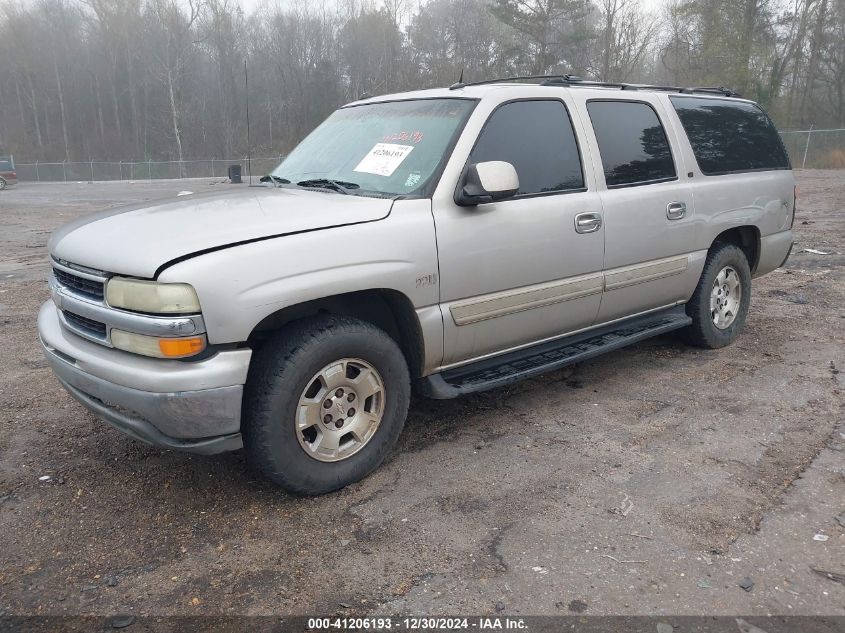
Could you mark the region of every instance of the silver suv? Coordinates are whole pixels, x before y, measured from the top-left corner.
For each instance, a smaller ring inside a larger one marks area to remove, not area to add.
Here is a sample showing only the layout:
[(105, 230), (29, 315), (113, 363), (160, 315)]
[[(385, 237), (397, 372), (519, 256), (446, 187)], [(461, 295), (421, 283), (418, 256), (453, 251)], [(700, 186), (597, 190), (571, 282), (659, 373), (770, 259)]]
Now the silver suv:
[(751, 279), (781, 266), (790, 253), (795, 206), (793, 173), (776, 130), (762, 108), (723, 89), (694, 89), (598, 84), (561, 76), (529, 84), (501, 81), (370, 98), (341, 107), (311, 134), (259, 186), (171, 199), (91, 216), (57, 230), (50, 243), (52, 300), (42, 305), (38, 325), (45, 353), (63, 386), (86, 407), (132, 437), (164, 447), (210, 454), (245, 447), (252, 463), (272, 480), (298, 494), (320, 494), (343, 487), (375, 470), (395, 444), (406, 418), (412, 384), (424, 395), (442, 399), (498, 387), (677, 329), (692, 344), (714, 349), (732, 343), (744, 325), (751, 300)]

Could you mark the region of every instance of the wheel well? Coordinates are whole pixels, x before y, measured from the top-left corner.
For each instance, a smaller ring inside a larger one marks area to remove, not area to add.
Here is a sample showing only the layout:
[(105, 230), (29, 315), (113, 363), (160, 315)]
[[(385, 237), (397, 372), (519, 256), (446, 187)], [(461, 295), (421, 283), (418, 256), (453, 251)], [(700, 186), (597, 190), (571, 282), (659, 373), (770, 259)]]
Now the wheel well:
[(756, 270), (759, 259), (760, 243), (760, 233), (757, 227), (749, 225), (745, 225), (729, 229), (721, 233), (714, 239), (713, 244), (722, 243), (728, 243), (733, 244), (740, 248), (746, 255), (752, 273)]
[(424, 343), (418, 319), (412, 304), (408, 298), (398, 291), (387, 289), (373, 289), (330, 296), (287, 307), (264, 318), (253, 330), (247, 341), (254, 346), (259, 346), (268, 333), (277, 330), (291, 322), (319, 314), (331, 314), (354, 317), (371, 323), (382, 329), (397, 342), (405, 357), (411, 376), (415, 378), (421, 376), (424, 354)]

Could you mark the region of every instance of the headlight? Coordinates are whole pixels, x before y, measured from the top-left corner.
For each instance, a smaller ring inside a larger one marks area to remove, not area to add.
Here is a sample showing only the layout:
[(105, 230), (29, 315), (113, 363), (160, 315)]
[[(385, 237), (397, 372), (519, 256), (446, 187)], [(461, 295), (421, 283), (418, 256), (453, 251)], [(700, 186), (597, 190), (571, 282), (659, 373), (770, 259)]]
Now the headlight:
[(206, 346), (206, 339), (204, 335), (184, 338), (160, 338), (112, 329), (111, 334), (111, 342), (115, 348), (142, 355), (160, 358), (182, 358), (195, 355), (203, 351)]
[(106, 283), (106, 299), (109, 306), (145, 313), (195, 313), (200, 312), (199, 300), (195, 291), (189, 284), (179, 283), (161, 283), (150, 281), (113, 277)]

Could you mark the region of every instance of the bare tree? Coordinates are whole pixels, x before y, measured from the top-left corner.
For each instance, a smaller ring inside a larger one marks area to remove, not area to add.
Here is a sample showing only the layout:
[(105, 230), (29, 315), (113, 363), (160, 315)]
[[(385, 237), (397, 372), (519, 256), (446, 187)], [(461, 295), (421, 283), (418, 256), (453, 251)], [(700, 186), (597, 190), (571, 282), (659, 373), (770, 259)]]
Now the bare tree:
[(599, 78), (606, 81), (627, 81), (633, 76), (639, 74), (650, 47), (654, 46), (654, 39), (658, 29), (658, 21), (654, 16), (643, 12), (636, 0), (600, 0), (600, 17), (598, 26), (600, 49), (597, 56), (598, 68), (594, 68), (594, 74)]
[(196, 42), (193, 27), (200, 16), (203, 8), (202, 0), (187, 0), (188, 12), (184, 13), (176, 0), (151, 0), (147, 6), (148, 18), (148, 34), (158, 42), (151, 51), (155, 66), (153, 70), (165, 87), (177, 157), (180, 162), (184, 159), (181, 122), (182, 114), (181, 86), (186, 72), (186, 64)]
[(572, 72), (610, 81), (729, 85), (762, 102), (781, 125), (839, 126), (845, 124), (845, 0), (669, 0), (661, 20), (645, 12), (643, 0), (288, 0), (278, 5), (264, 3), (248, 14), (233, 0), (0, 0), (0, 152), (39, 160), (226, 157), (246, 153), (243, 66), (248, 59), (254, 150), (273, 154), (285, 152), (337, 106), (361, 95), (452, 84), (462, 73), (468, 81), (515, 74)]

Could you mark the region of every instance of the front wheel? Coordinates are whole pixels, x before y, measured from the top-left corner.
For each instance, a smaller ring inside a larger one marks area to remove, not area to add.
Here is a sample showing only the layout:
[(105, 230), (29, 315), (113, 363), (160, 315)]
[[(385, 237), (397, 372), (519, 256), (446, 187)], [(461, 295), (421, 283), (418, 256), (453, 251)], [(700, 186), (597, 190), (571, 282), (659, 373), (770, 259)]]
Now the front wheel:
[(295, 322), (271, 336), (254, 355), (244, 395), (244, 416), (242, 427), (245, 448), (253, 465), (274, 482), (296, 494), (315, 495), (336, 490), (361, 479), (378, 467), (395, 444), (403, 428), (410, 396), (410, 381), (407, 365), (401, 350), (391, 337), (370, 323), (346, 317), (322, 316)]
[(751, 299), (751, 275), (749, 263), (744, 252), (734, 244), (718, 244), (712, 247), (707, 257), (701, 277), (691, 300), (687, 303), (686, 310), (693, 322), (684, 332), (686, 340), (691, 344), (701, 347), (713, 349), (723, 347), (733, 342), (739, 335), (745, 323)]

